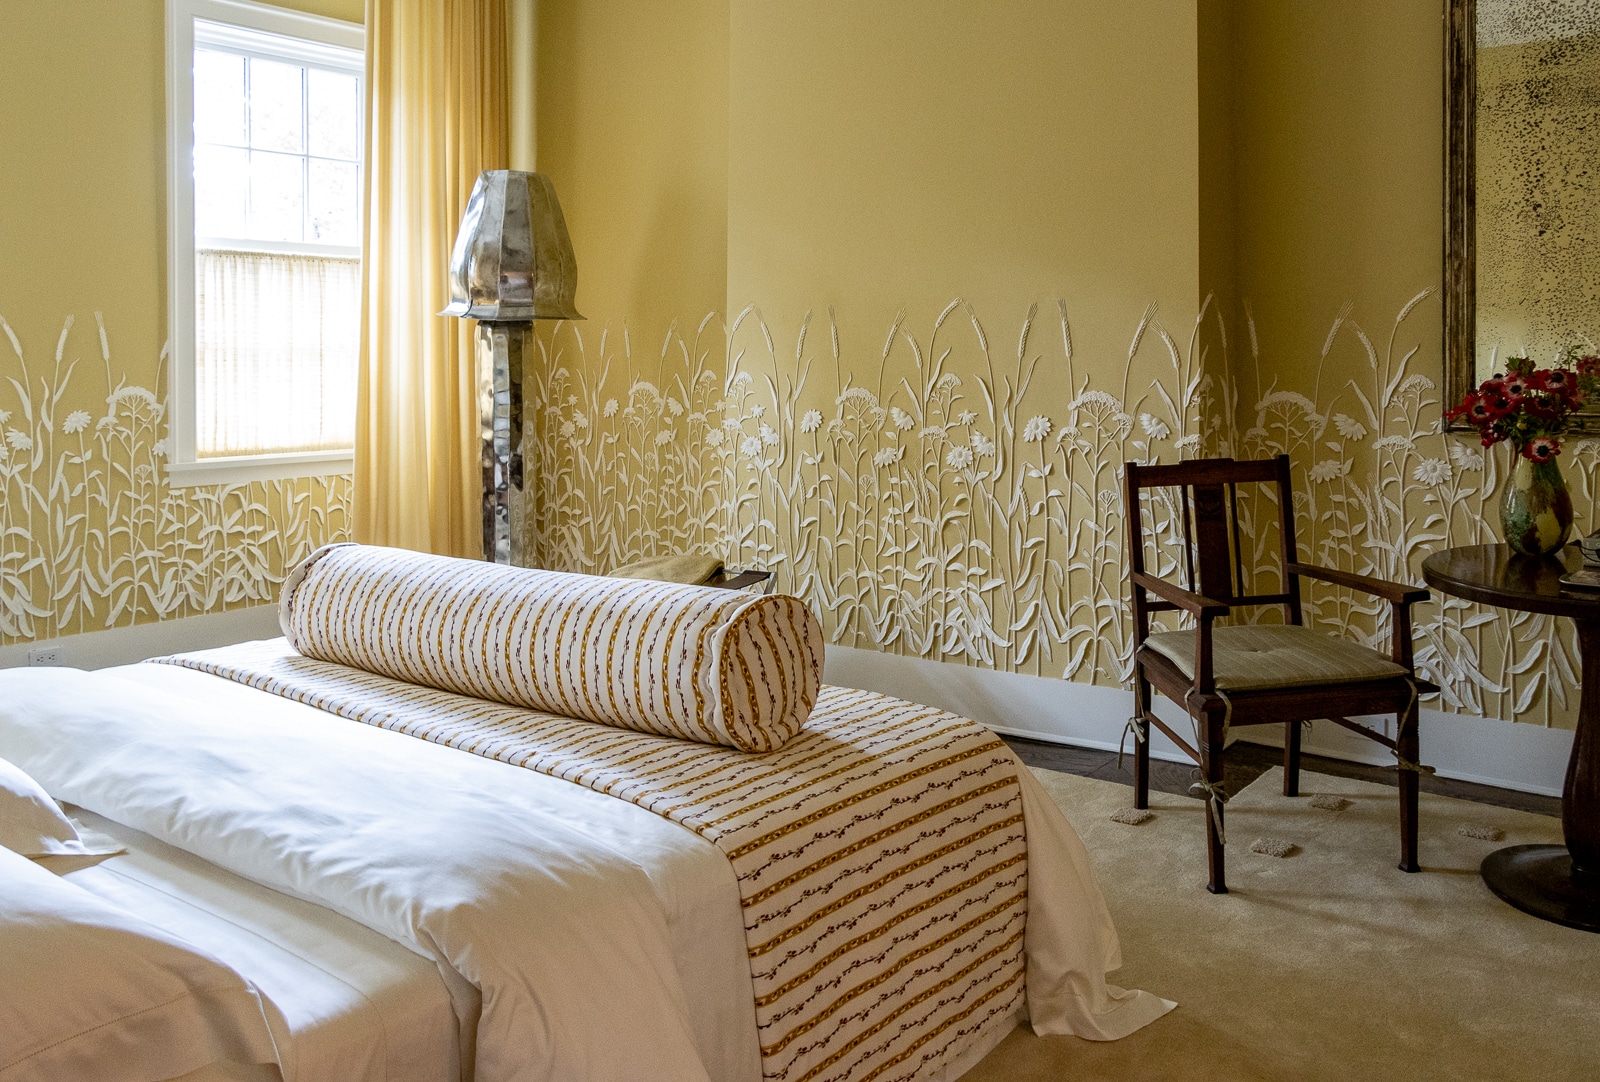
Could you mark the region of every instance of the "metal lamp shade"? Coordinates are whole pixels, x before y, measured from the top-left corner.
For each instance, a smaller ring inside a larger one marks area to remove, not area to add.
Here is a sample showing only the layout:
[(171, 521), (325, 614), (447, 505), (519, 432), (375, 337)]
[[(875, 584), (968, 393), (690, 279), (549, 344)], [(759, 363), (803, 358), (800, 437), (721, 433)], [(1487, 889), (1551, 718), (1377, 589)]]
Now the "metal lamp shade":
[(576, 263), (564, 218), (551, 181), (541, 174), (509, 170), (483, 171), (474, 186), (452, 250), (449, 271), (451, 302), (440, 314), (499, 322), (520, 322), (538, 319), (582, 319), (575, 307)]

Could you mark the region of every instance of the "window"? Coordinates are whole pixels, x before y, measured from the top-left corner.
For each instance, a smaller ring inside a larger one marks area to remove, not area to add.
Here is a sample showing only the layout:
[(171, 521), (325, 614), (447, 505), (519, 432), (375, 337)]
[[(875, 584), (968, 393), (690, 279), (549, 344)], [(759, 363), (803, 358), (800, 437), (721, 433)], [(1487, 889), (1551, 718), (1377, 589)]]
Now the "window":
[(212, 484), (348, 471), (353, 447), (360, 294), (363, 95), (362, 27), (240, 0), (168, 0), (169, 187), (171, 332), (169, 473), (177, 484)]

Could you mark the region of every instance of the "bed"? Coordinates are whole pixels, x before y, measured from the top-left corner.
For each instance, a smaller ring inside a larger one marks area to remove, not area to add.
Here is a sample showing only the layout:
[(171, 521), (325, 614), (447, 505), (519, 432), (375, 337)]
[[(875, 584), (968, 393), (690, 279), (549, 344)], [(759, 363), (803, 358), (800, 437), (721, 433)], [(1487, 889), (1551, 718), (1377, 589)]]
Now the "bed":
[[(1037, 1030), (1115, 1040), (1173, 1005), (1105, 982), (1119, 964), (1116, 937), (1080, 842), (1025, 769), (984, 729), (948, 714), (851, 689), (801, 688), (811, 649), (802, 635), (787, 662), (767, 648), (806, 622), (780, 598), (722, 601), (572, 575), (543, 581), (533, 595), (486, 565), (427, 567), (429, 601), (396, 607), (395, 578), (419, 574), (415, 556), (368, 550), (315, 557), (285, 588), (285, 638), (93, 673), (25, 669), (0, 675), (0, 751), (129, 850), (67, 877), (85, 890), (188, 938), (246, 978), (276, 1013), (276, 1068), (285, 1078), (822, 1080), (956, 1078), (1026, 1016)], [(717, 679), (655, 678), (667, 634), (699, 622)], [(500, 655), (533, 656), (546, 666), (520, 683)], [(354, 617), (333, 611), (360, 595), (372, 603)], [(593, 674), (603, 648), (614, 687)], [(636, 637), (651, 663), (626, 660)]]

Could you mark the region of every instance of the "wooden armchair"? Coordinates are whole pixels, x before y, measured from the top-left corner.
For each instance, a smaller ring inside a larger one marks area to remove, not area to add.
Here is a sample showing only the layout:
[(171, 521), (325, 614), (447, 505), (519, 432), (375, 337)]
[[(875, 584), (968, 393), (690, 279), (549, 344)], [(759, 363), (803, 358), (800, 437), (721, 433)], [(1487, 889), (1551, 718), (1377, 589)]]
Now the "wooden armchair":
[[(1296, 554), (1289, 458), (1262, 460), (1208, 459), (1165, 465), (1125, 464), (1125, 495), (1130, 534), (1129, 560), (1134, 627), (1135, 753), (1136, 808), (1149, 806), (1149, 725), (1155, 725), (1198, 763), (1207, 801), (1208, 891), (1225, 894), (1223, 790), (1225, 743), (1230, 726), (1284, 723), (1284, 795), (1298, 796), (1301, 724), (1312, 719), (1328, 719), (1386, 746), (1400, 762), (1401, 870), (1417, 872), (1418, 756), (1418, 696), (1439, 690), (1414, 674), (1409, 606), (1431, 596), (1425, 589), (1301, 563)], [(1392, 605), (1393, 636), (1390, 657), (1342, 638), (1303, 627), (1299, 581), (1312, 578), (1381, 597)], [(1282, 593), (1246, 594), (1238, 509), (1238, 485), (1259, 484), (1276, 486)], [(1178, 488), (1173, 510), (1181, 517), (1187, 589), (1146, 572), (1141, 493), (1152, 488)], [(1151, 686), (1186, 710), (1195, 723), (1195, 747), (1155, 716), (1151, 708)], [(1283, 605), (1284, 624), (1213, 626), (1239, 607)], [(1150, 633), (1150, 613), (1165, 610), (1185, 611), (1198, 623), (1195, 629)], [(1350, 716), (1392, 713), (1399, 719), (1395, 740), (1350, 720)]]

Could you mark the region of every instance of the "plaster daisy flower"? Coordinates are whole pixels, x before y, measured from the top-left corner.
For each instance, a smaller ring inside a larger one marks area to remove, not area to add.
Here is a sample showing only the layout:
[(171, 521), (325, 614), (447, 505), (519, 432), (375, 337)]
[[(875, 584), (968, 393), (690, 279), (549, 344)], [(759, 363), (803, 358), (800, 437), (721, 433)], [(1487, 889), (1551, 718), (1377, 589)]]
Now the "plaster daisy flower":
[(958, 425), (969, 426), (977, 419), (977, 414), (970, 410), (965, 410), (960, 413), (957, 420)]
[(617, 413), (619, 406), (618, 400), (614, 398), (608, 398), (604, 405), (602, 411), (604, 418), (611, 418)]
[(1338, 478), (1347, 474), (1351, 468), (1349, 463), (1331, 459), (1327, 459), (1315, 464), (1310, 471), (1310, 477), (1313, 482), (1327, 482)]
[(992, 439), (981, 433), (972, 433), (972, 450), (980, 457), (989, 457), (995, 454), (995, 445)]
[(741, 444), (741, 449), (742, 453), (749, 457), (754, 457), (760, 454), (762, 447), (760, 438), (754, 435), (745, 437)]
[(822, 425), (822, 416), (819, 410), (813, 409), (805, 412), (802, 416), (800, 424), (800, 431), (807, 434), (816, 432)]
[(581, 411), (575, 413), (572, 420), (577, 429), (582, 430), (586, 429), (589, 425), (589, 421), (585, 414)]
[(168, 441), (165, 437), (154, 443), (151, 448), (152, 454), (156, 457), (165, 458), (168, 454)]
[(1484, 457), (1481, 451), (1459, 443), (1451, 442), (1449, 449), (1450, 457), (1458, 469), (1465, 471), (1478, 472), (1484, 468)]
[(1036, 415), (1029, 420), (1024, 427), (1023, 435), (1026, 442), (1039, 442), (1048, 436), (1052, 429), (1052, 421), (1044, 415)]
[(713, 428), (705, 432), (704, 441), (705, 445), (713, 449), (718, 448), (724, 443), (724, 436), (721, 429)]
[(1359, 440), (1364, 438), (1368, 430), (1358, 421), (1342, 413), (1336, 413), (1333, 418), (1333, 425), (1342, 437), (1352, 440)]
[(1441, 485), (1450, 479), (1450, 466), (1445, 460), (1437, 458), (1425, 458), (1414, 468), (1413, 477), (1420, 483), (1431, 485)]
[(4, 424), (8, 422), (11, 416), (10, 412), (2, 409), (0, 409), (0, 424)]
[(684, 411), (684, 406), (675, 398), (670, 397), (665, 399), (666, 408), (673, 417), (681, 416)]
[(973, 453), (967, 446), (956, 446), (949, 451), (946, 457), (946, 461), (949, 466), (956, 469), (962, 469), (971, 465), (973, 461)]
[(75, 434), (83, 431), (89, 424), (90, 416), (86, 411), (78, 410), (70, 413), (63, 422), (63, 432), (70, 434)]
[(752, 418), (759, 419), (763, 417), (766, 411), (765, 406), (759, 404), (751, 406), (750, 413)]
[(559, 428), (559, 433), (562, 438), (569, 439), (575, 435), (576, 427), (572, 421), (563, 421)]
[(33, 441), (29, 435), (17, 429), (7, 429), (5, 436), (7, 442), (15, 449), (21, 451), (30, 451), (33, 446)]
[(779, 442), (779, 437), (776, 431), (772, 427), (765, 423), (760, 426), (759, 432), (762, 443), (768, 446), (776, 446)]
[(878, 467), (887, 467), (901, 460), (904, 454), (904, 447), (896, 448), (884, 448), (876, 452), (873, 458), (874, 465)]
[(905, 431), (911, 429), (914, 425), (914, 419), (907, 413), (898, 407), (891, 407), (890, 416), (896, 430)]
[(655, 444), (659, 447), (664, 446), (672, 442), (675, 437), (675, 432), (669, 428), (658, 432), (655, 438)]
[(1148, 413), (1141, 413), (1139, 419), (1140, 424), (1147, 435), (1156, 440), (1165, 439), (1170, 435), (1170, 428), (1161, 420)]

